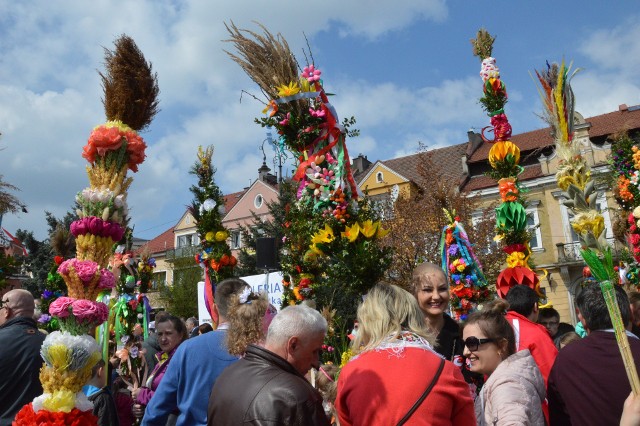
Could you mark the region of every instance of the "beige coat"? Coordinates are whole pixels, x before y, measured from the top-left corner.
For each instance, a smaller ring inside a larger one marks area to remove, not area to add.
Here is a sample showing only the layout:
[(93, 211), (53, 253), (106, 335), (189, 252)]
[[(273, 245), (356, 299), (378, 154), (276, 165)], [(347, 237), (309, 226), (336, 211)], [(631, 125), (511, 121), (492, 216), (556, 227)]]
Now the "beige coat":
[(475, 408), (478, 425), (518, 425), (545, 426), (545, 421), (541, 406), (546, 394), (543, 378), (529, 350), (522, 350), (503, 360), (485, 383), (480, 395), (475, 402)]

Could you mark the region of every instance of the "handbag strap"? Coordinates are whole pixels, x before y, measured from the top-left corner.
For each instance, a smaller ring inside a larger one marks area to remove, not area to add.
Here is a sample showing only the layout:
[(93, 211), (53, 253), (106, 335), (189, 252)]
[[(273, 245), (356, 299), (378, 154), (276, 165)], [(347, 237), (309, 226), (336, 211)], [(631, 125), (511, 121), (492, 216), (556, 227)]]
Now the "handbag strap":
[(431, 391), (437, 382), (443, 370), (445, 363), (444, 359), (440, 359), (440, 363), (437, 371), (434, 377), (427, 388), (406, 414), (397, 424), (397, 426), (403, 426), (406, 422), (413, 414), (422, 403)]

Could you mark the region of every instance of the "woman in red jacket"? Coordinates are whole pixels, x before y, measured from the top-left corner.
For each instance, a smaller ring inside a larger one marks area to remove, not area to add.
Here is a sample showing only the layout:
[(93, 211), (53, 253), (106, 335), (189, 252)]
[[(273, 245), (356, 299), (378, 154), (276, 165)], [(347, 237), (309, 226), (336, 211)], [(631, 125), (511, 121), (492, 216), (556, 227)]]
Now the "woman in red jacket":
[(450, 362), (442, 359), (433, 349), (430, 343), (434, 337), (426, 328), (423, 314), (416, 300), (411, 294), (397, 286), (378, 283), (368, 294), (358, 309), (359, 330), (353, 343), (357, 356), (342, 368), (338, 381), (338, 392), (336, 407), (341, 426), (356, 425), (394, 425), (398, 424), (417, 425), (475, 425), (476, 421), (468, 387), (462, 377), (460, 370)]

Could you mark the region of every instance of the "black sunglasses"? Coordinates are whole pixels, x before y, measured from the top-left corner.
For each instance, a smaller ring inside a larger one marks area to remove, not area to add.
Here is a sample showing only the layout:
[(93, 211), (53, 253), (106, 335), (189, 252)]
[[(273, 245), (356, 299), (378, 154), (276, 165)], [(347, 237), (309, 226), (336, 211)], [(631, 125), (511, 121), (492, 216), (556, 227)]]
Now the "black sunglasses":
[(493, 342), (496, 340), (492, 338), (479, 338), (472, 336), (470, 337), (469, 337), (463, 341), (464, 345), (471, 351), (477, 351), (480, 345), (486, 343)]

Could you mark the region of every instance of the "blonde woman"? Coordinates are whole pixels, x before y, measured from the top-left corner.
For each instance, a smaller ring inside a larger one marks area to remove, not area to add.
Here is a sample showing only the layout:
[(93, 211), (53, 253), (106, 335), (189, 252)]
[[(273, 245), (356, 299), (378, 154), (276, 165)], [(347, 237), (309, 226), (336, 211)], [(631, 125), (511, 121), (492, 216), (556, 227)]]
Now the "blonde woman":
[(277, 312), (275, 308), (267, 301), (267, 295), (263, 293), (257, 294), (252, 292), (250, 287), (246, 287), (243, 292), (232, 296), (230, 302), (228, 314), (229, 328), (227, 335), (227, 347), (230, 354), (238, 356), (243, 356), (249, 344), (263, 345), (269, 325)]
[(434, 351), (431, 345), (433, 334), (427, 330), (423, 314), (415, 298), (408, 292), (396, 286), (378, 283), (367, 295), (357, 311), (359, 329), (353, 345), (358, 354), (342, 369), (339, 377), (336, 407), (341, 425), (400, 425), (408, 421), (415, 425), (476, 425), (473, 406), (468, 388), (459, 369)]

